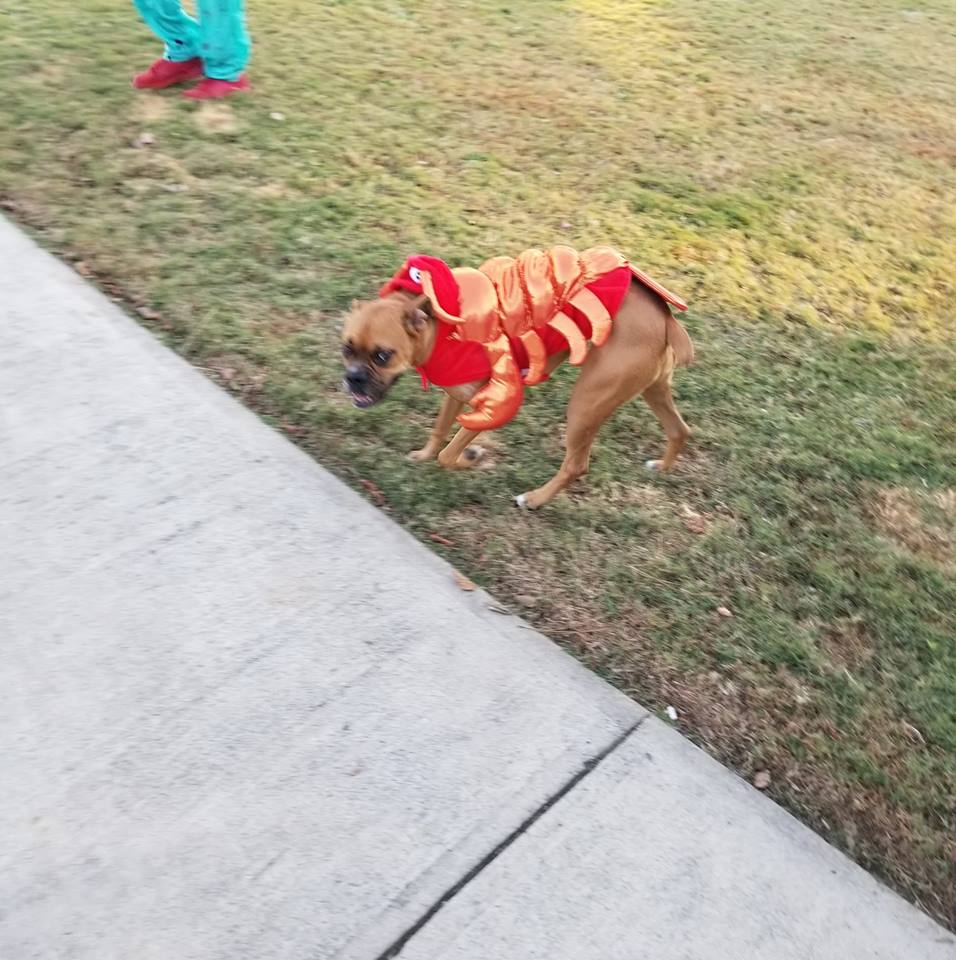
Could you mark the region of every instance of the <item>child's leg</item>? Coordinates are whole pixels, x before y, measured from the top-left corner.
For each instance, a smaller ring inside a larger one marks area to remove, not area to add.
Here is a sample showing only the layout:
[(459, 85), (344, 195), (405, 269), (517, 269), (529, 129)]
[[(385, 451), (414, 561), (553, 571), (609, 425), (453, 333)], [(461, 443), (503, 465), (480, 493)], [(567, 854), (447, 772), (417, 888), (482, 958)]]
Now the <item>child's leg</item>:
[(149, 27), (165, 44), (164, 58), (173, 62), (187, 61), (200, 55), (200, 39), (199, 24), (184, 12), (179, 0), (133, 0), (137, 9)]
[(200, 31), (200, 47), (198, 55), (202, 58), (205, 76), (221, 80), (236, 81), (244, 71), (249, 59), (251, 46), (246, 27), (242, 0), (197, 0)]

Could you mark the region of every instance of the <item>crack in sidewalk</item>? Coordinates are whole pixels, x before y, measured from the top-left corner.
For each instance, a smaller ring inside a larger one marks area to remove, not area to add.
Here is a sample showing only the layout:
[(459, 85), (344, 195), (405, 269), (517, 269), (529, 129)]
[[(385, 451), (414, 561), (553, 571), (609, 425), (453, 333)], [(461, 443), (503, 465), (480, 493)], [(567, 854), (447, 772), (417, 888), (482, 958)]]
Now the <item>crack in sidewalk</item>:
[(594, 756), (586, 760), (578, 771), (573, 774), (564, 784), (548, 797), (511, 832), (443, 893), (438, 898), (424, 913), (389, 945), (375, 960), (392, 960), (397, 957), (412, 938), (450, 901), (522, 836), (543, 816), (637, 731), (648, 717), (644, 716), (631, 725)]

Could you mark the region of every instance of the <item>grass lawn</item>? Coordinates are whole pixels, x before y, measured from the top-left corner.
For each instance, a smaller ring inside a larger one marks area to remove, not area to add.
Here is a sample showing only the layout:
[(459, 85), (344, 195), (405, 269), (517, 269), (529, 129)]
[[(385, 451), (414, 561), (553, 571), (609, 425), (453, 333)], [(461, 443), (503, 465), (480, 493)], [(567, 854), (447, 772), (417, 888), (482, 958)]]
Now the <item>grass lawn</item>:
[[(127, 78), (158, 52), (127, 0), (36, 0), (0, 8), (0, 202), (44, 242), (129, 305), (166, 340), (480, 582), (621, 688), (660, 712), (673, 705), (682, 730), (746, 776), (770, 772), (769, 793), (942, 921), (956, 928), (956, 64), (956, 9), (950, 0), (765, 1), (723, 0), (250, 0), (255, 95), (199, 108), (171, 92), (134, 94)], [(491, 438), (490, 468), (454, 475), (402, 459), (423, 440), (438, 399), (409, 377), (386, 406), (362, 414), (338, 392), (337, 315), (353, 296), (367, 295), (416, 249), (463, 262), (561, 241), (581, 246), (612, 241), (693, 305), (687, 321), (700, 363), (679, 376), (675, 394), (696, 435), (690, 454), (673, 477), (650, 477), (640, 465), (661, 450), (660, 429), (640, 404), (623, 410), (599, 439), (591, 477), (538, 516), (516, 513), (509, 497), (545, 481), (561, 458), (559, 427), (571, 372), (532, 393), (517, 422)]]

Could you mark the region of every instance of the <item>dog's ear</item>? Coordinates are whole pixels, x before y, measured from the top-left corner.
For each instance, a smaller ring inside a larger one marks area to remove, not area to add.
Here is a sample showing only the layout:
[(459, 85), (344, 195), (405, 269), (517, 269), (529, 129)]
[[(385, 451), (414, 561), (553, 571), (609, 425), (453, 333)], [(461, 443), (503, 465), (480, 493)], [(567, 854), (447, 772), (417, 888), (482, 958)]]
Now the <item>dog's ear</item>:
[(429, 298), (424, 294), (409, 303), (403, 317), (403, 323), (406, 330), (411, 336), (418, 336), (425, 328), (428, 321), (432, 316), (432, 307)]

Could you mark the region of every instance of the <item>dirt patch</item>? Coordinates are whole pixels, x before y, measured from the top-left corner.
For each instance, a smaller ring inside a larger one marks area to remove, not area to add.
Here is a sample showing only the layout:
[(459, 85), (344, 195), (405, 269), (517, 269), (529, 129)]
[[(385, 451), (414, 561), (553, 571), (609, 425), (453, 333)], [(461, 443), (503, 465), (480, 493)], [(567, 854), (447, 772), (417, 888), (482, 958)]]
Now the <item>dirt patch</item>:
[(881, 532), (912, 552), (929, 557), (936, 561), (951, 564), (956, 563), (956, 490), (947, 488), (935, 491), (919, 491), (898, 487), (878, 490), (870, 505), (870, 513)]
[(136, 121), (146, 124), (154, 124), (166, 119), (171, 114), (171, 107), (169, 99), (156, 94), (142, 93), (134, 102), (132, 114)]
[(636, 506), (654, 513), (659, 517), (664, 517), (670, 513), (670, 505), (664, 489), (649, 483), (626, 484), (617, 482), (610, 485), (603, 498), (608, 504), (616, 506)]
[(236, 354), (226, 354), (209, 358), (204, 364), (202, 368), (211, 379), (246, 402), (253, 402), (261, 393), (267, 378), (267, 373), (249, 360)]
[(218, 103), (203, 102), (195, 113), (193, 119), (198, 130), (205, 135), (215, 136), (231, 135), (236, 133), (241, 129), (241, 125), (230, 105)]
[(290, 187), (288, 185), (276, 182), (271, 182), (250, 187), (244, 184), (242, 188), (257, 197), (268, 200), (296, 198), (301, 196), (301, 192)]
[(159, 186), (187, 188), (193, 188), (200, 182), (179, 159), (156, 149), (130, 151), (130, 160), (127, 168), (126, 183), (138, 192), (152, 190)]
[(827, 655), (828, 660), (839, 668), (853, 671), (863, 667), (871, 661), (874, 651), (874, 643), (866, 628), (865, 624), (860, 617), (847, 617), (828, 625), (821, 630), (821, 644)]
[(318, 311), (306, 312), (285, 310), (274, 306), (265, 313), (254, 322), (254, 327), (258, 336), (279, 342), (287, 340), (304, 332), (317, 329), (322, 321), (323, 315)]

